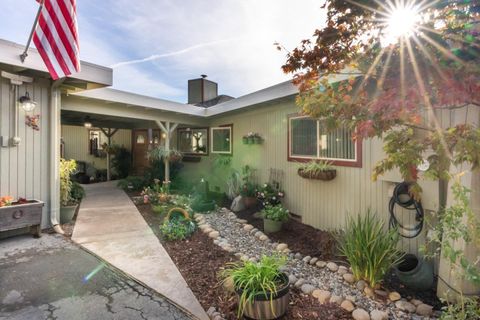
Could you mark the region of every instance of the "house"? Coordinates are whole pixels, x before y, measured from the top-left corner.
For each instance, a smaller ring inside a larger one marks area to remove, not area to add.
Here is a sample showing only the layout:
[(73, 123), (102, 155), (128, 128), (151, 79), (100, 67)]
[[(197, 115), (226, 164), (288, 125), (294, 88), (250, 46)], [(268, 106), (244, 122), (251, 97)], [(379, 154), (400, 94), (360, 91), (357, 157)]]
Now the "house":
[[(37, 52), (30, 48), (27, 62), (23, 65), (18, 57), (24, 47), (0, 39), (0, 70), (17, 75), (21, 83), (17, 85), (10, 79), (2, 77), (0, 91), (1, 101), (0, 134), (1, 138), (0, 159), (0, 195), (41, 199), (47, 203), (43, 216), (43, 226), (58, 224), (59, 189), (58, 166), (61, 151), (67, 157), (82, 161), (100, 170), (106, 168), (106, 161), (97, 154), (102, 142), (108, 138), (100, 128), (110, 128), (113, 142), (132, 150), (134, 167), (140, 172), (148, 165), (145, 156), (149, 147), (156, 145), (175, 147), (197, 158), (197, 162), (186, 162), (181, 174), (192, 182), (207, 177), (212, 187), (225, 191), (225, 182), (222, 175), (214, 165), (214, 159), (220, 155), (232, 155), (232, 167), (238, 169), (247, 164), (256, 170), (256, 180), (260, 183), (269, 181), (274, 171), (285, 192), (285, 205), (305, 223), (321, 229), (341, 229), (348, 214), (362, 213), (371, 208), (387, 221), (389, 217), (388, 206), (394, 185), (402, 180), (395, 171), (372, 183), (371, 172), (376, 162), (382, 158), (382, 141), (378, 139), (359, 141), (353, 141), (347, 129), (328, 133), (323, 130), (321, 121), (301, 116), (295, 103), (296, 87), (289, 81), (236, 98), (218, 95), (218, 85), (204, 77), (190, 81), (188, 105), (107, 88), (112, 84), (112, 69), (82, 62), (82, 72), (62, 81), (52, 82)], [(331, 160), (337, 169), (336, 179), (327, 182), (304, 179), (297, 174), (298, 162), (319, 158)], [(33, 113), (40, 115), (39, 132), (24, 124), (25, 111), (19, 109), (16, 102), (23, 92), (29, 92), (32, 99), (39, 103)], [(478, 125), (480, 121), (479, 109), (467, 107), (454, 112), (446, 111), (439, 115), (445, 125), (464, 121), (468, 113), (468, 120)], [(432, 217), (438, 208), (439, 183), (423, 182), (424, 193), (422, 202), (426, 215)], [(480, 215), (480, 176), (468, 171), (463, 178), (463, 183), (474, 190), (471, 196), (474, 209)], [(402, 246), (405, 251), (417, 253), (420, 246), (425, 244), (426, 226), (415, 239), (402, 239)], [(262, 144), (244, 144), (241, 137), (250, 132), (258, 133), (264, 139)], [(455, 277), (444, 262), (439, 269), (445, 281), (451, 283)], [(405, 212), (404, 221), (408, 226), (416, 224), (414, 215)], [(343, 74), (330, 78), (331, 83), (346, 79), (351, 75)], [(197, 134), (197, 144), (191, 144), (193, 132)], [(15, 136), (21, 137), (19, 144), (12, 143)]]

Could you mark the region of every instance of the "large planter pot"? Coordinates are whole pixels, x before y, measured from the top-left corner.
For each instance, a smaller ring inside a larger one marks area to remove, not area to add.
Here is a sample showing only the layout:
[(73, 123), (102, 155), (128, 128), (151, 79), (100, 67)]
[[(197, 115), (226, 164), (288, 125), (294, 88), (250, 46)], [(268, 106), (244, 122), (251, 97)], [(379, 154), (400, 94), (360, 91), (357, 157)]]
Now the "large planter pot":
[(79, 205), (74, 205), (70, 206), (62, 206), (60, 209), (60, 223), (63, 224), (71, 222), (78, 206)]
[(434, 282), (434, 278), (433, 269), (431, 265), (422, 259), (417, 257), (412, 254), (407, 254), (402, 261), (395, 269), (396, 274), (402, 283), (408, 287), (415, 290), (424, 291), (432, 288)]
[(313, 172), (306, 172), (302, 169), (298, 169), (297, 174), (303, 178), (309, 179), (313, 179), (327, 181), (333, 180), (336, 176), (336, 171), (335, 169), (329, 170), (325, 170), (312, 173)]
[(256, 197), (242, 197), (243, 202), (246, 208), (249, 209), (255, 207), (257, 205), (258, 201)]
[[(247, 302), (244, 308), (243, 315), (248, 319), (268, 320), (280, 318), (286, 313), (289, 302), (289, 281), (287, 275), (282, 273), (281, 277), (283, 285), (273, 294), (268, 292), (266, 297), (262, 294), (257, 295), (252, 302)], [(240, 296), (243, 290), (236, 290), (237, 295)]]
[(283, 223), (282, 221), (277, 221), (269, 219), (264, 218), (263, 220), (264, 228), (264, 232), (267, 233), (274, 233), (280, 231), (282, 227)]

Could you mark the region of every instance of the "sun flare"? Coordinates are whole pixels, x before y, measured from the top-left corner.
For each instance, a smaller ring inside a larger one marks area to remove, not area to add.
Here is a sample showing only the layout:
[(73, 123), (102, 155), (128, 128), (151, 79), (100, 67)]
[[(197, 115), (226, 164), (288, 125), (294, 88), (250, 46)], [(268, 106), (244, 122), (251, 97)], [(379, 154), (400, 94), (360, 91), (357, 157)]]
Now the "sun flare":
[(383, 32), (383, 41), (384, 46), (397, 43), (400, 39), (409, 37), (413, 35), (417, 31), (418, 27), (418, 23), (420, 22), (421, 18), (418, 8), (414, 6), (407, 6), (399, 5), (392, 9), (388, 14)]

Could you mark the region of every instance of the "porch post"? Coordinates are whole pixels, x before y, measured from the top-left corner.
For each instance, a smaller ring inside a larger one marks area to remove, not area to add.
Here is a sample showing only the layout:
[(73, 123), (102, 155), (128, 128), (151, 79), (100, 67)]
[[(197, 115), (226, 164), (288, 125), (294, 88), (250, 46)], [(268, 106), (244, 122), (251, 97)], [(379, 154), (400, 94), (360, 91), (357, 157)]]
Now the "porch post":
[[(156, 121), (158, 125), (165, 134), (166, 136), (165, 146), (165, 150), (169, 151), (170, 149), (170, 145), (171, 135), (178, 125), (178, 124), (167, 121), (166, 120), (165, 125), (160, 121), (156, 120), (158, 121)], [(169, 181), (170, 181), (170, 164), (168, 159), (164, 159), (165, 169), (165, 177), (164, 181), (165, 183)]]
[[(108, 140), (108, 146), (110, 149), (111, 145), (111, 139), (113, 136), (118, 130), (118, 129), (113, 130), (113, 133), (111, 129), (112, 128), (108, 128), (108, 131), (107, 131), (102, 128), (101, 127), (101, 131), (107, 136)], [(110, 181), (111, 179), (111, 175), (110, 156), (110, 152), (107, 152), (107, 181)]]

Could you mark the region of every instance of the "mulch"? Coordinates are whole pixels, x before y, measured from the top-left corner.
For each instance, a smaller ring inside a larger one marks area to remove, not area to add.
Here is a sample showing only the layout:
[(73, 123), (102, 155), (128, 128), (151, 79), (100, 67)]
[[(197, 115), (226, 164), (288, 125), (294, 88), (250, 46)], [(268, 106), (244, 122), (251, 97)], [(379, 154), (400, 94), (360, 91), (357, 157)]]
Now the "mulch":
[[(213, 306), (229, 320), (236, 319), (237, 304), (235, 295), (227, 293), (219, 282), (218, 273), (227, 263), (238, 261), (236, 257), (215, 245), (212, 240), (199, 231), (195, 232), (189, 240), (169, 242), (163, 240), (158, 227), (163, 221), (164, 215), (154, 214), (149, 205), (138, 205), (139, 210), (167, 251), (204, 309), (206, 310)], [(290, 292), (290, 304), (287, 314), (281, 319), (290, 320), (310, 319), (341, 320), (352, 319), (350, 314), (334, 304), (320, 305), (316, 299), (300, 292), (295, 287)]]
[[(273, 240), (271, 241), (286, 243), (291, 251), (300, 253), (304, 256), (310, 256), (333, 261), (344, 261), (344, 259), (338, 255), (337, 246), (337, 242), (334, 237), (330, 232), (320, 230), (302, 223), (294, 219), (290, 219), (288, 222), (284, 223), (282, 231), (267, 235)], [(258, 208), (254, 208), (241, 211), (237, 213), (238, 218), (245, 219), (256, 228), (263, 231), (263, 219), (254, 217), (254, 213), (255, 213), (261, 210)]]

